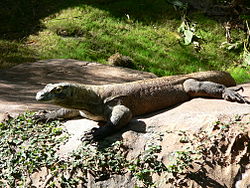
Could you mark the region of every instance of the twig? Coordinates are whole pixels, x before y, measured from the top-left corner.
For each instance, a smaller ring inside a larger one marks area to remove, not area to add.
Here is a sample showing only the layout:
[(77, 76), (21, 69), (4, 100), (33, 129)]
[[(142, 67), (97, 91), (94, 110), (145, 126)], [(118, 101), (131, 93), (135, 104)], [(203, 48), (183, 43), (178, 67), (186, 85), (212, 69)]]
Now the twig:
[(248, 21), (246, 19), (247, 32), (247, 38), (246, 45), (243, 47), (247, 48), (249, 44), (250, 33), (249, 24), (248, 26)]
[(45, 188), (49, 182), (53, 177), (53, 175), (51, 174), (49, 174), (44, 182), (42, 186), (42, 188)]

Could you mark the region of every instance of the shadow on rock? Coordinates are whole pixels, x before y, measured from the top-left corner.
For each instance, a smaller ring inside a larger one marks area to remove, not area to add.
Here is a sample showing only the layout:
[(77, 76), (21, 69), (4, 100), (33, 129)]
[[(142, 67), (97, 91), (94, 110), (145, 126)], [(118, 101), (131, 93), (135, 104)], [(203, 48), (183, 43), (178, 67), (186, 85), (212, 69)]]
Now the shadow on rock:
[(135, 119), (134, 119), (124, 128), (117, 133), (116, 133), (113, 135), (103, 139), (97, 142), (98, 147), (98, 150), (102, 150), (104, 148), (109, 147), (114, 143), (117, 141), (119, 141), (123, 140), (123, 133), (130, 131), (137, 133), (146, 133), (146, 126), (145, 122)]

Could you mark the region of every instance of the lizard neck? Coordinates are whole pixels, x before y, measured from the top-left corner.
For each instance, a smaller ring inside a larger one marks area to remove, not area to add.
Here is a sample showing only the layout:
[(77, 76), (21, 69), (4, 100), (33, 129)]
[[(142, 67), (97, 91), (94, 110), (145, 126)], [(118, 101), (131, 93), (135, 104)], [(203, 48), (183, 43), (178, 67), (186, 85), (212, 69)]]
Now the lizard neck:
[(104, 106), (103, 105), (103, 101), (100, 96), (96, 93), (95, 88), (91, 86), (81, 85), (76, 84), (72, 84), (71, 88), (70, 86), (70, 91), (64, 99), (57, 104), (66, 108), (76, 109), (89, 112), (90, 113), (95, 115), (95, 114), (99, 115), (103, 113)]

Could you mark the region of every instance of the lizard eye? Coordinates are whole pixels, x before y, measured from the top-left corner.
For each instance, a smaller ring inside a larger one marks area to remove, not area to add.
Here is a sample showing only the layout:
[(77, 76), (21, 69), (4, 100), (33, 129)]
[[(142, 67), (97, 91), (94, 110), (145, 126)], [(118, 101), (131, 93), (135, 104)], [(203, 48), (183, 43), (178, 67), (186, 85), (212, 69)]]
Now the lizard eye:
[(62, 87), (58, 87), (56, 88), (55, 88), (54, 92), (57, 93), (57, 94), (62, 92)]

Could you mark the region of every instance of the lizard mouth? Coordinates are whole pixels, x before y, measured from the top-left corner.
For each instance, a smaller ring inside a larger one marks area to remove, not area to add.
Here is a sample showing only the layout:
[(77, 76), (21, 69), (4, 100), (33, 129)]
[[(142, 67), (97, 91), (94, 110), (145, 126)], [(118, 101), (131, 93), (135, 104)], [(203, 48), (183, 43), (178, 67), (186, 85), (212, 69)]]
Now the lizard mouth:
[(38, 101), (42, 101), (43, 99), (43, 97), (39, 91), (36, 95), (36, 100)]
[(38, 93), (37, 92), (36, 99), (38, 101), (47, 101), (43, 99), (45, 98), (44, 97)]
[(49, 102), (50, 101), (47, 96), (43, 93), (42, 92), (38, 92), (36, 95), (36, 100), (39, 101), (45, 101)]

